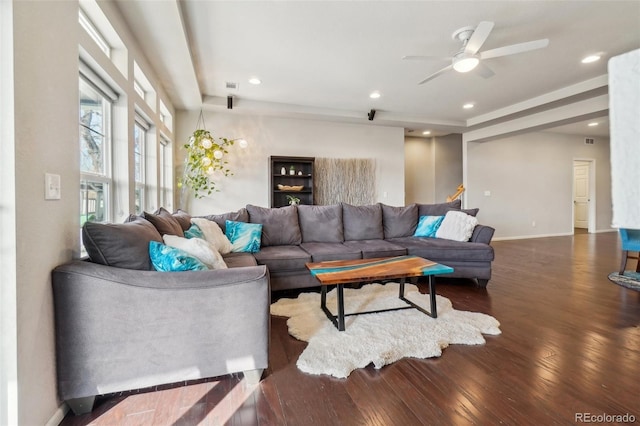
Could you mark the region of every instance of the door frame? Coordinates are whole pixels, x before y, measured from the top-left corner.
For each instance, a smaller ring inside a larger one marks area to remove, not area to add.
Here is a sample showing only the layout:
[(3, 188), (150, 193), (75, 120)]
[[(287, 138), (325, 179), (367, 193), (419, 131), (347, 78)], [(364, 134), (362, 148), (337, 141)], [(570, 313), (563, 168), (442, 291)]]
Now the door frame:
[(589, 168), (588, 177), (589, 192), (588, 221), (587, 233), (596, 233), (596, 160), (592, 158), (574, 157), (571, 164), (571, 172), (572, 180), (571, 184), (572, 188), (571, 195), (572, 196), (571, 203), (571, 213), (572, 233), (574, 232), (575, 226), (575, 206), (574, 202), (575, 196), (575, 166), (577, 162), (587, 163)]

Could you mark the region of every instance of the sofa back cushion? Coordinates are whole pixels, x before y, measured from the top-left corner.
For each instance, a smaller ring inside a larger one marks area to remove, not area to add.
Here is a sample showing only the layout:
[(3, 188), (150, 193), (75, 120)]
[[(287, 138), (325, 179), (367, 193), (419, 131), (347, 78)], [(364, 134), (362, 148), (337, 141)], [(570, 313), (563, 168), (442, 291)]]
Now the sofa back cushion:
[(203, 216), (199, 216), (197, 217), (205, 218), (218, 224), (224, 234), (226, 231), (226, 221), (228, 220), (238, 222), (249, 222), (249, 216), (247, 211), (245, 208), (241, 208), (241, 209), (235, 212), (229, 212), (221, 214), (215, 214)]
[(446, 203), (430, 204), (417, 204), (418, 208), (418, 216), (444, 216), (448, 211), (453, 210), (461, 210), (461, 201), (462, 200), (458, 199), (451, 202)]
[(342, 204), (325, 206), (311, 205), (299, 205), (297, 208), (300, 228), (302, 235), (302, 242), (307, 243), (315, 242), (332, 243), (341, 243), (344, 241)]
[(246, 206), (249, 216), (249, 222), (262, 224), (262, 234), (261, 245), (264, 247), (268, 246), (287, 245), (298, 245), (302, 242), (302, 238), (298, 219), (298, 215), (296, 206), (291, 206), (276, 208), (267, 208), (250, 205)]
[(170, 235), (176, 235), (182, 237), (184, 236), (183, 229), (178, 219), (165, 209), (161, 208), (154, 213), (144, 212), (141, 216), (145, 219), (151, 222), (161, 235), (169, 234)]
[(189, 230), (191, 226), (191, 215), (183, 210), (179, 209), (171, 215), (178, 221), (181, 226), (182, 230), (185, 231)]
[(343, 214), (344, 237), (345, 241), (352, 240), (383, 239), (384, 235), (382, 216), (382, 210), (380, 204), (361, 206), (356, 206), (344, 203), (342, 204)]
[(144, 218), (137, 217), (131, 221), (121, 224), (107, 224), (92, 222), (86, 222), (82, 228), (83, 243), (92, 262), (104, 265), (127, 269), (144, 270), (153, 270), (149, 254), (149, 241), (163, 242), (161, 235), (153, 225)]
[(415, 203), (405, 207), (395, 207), (386, 205), (381, 203), (383, 218), (384, 239), (397, 238), (411, 236), (415, 233), (419, 217), (418, 212), (418, 207)]

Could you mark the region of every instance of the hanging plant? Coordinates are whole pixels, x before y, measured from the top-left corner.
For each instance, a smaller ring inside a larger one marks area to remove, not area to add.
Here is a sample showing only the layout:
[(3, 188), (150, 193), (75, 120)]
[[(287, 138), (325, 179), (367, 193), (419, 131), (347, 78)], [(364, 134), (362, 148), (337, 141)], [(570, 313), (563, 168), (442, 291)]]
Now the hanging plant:
[(226, 177), (233, 174), (229, 168), (225, 157), (228, 153), (228, 148), (234, 144), (234, 141), (226, 138), (214, 138), (208, 130), (202, 129), (198, 129), (193, 132), (189, 139), (189, 143), (183, 145), (187, 152), (185, 159), (185, 163), (183, 179), (182, 183), (193, 190), (196, 198), (202, 198), (217, 191), (214, 178), (222, 175)]

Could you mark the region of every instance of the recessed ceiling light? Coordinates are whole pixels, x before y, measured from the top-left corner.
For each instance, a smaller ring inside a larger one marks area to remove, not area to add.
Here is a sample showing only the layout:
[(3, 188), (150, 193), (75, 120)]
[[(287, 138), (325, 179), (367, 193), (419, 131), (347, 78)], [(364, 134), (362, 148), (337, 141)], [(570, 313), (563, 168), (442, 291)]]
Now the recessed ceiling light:
[(374, 91), (368, 96), (372, 99), (377, 99), (381, 97), (381, 96), (380, 92), (376, 91)]
[(261, 84), (261, 80), (259, 78), (253, 77), (248, 80), (250, 84), (257, 85)]
[(581, 62), (586, 64), (587, 63), (592, 63), (597, 61), (601, 58), (600, 57), (599, 55), (590, 55), (584, 58), (583, 58)]
[(427, 130), (422, 132), (423, 135), (427, 135), (431, 134), (431, 131)]
[(592, 122), (588, 123), (588, 125), (589, 127), (593, 127), (598, 126), (599, 123), (597, 122)]
[(470, 109), (474, 107), (474, 104), (472, 103), (467, 103), (463, 105), (463, 108), (466, 109)]

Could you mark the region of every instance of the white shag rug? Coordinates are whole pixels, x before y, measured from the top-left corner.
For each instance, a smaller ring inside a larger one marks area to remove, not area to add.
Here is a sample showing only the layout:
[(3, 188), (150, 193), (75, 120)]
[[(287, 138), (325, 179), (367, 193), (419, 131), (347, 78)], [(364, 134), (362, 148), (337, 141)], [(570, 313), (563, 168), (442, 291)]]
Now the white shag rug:
[[(372, 363), (376, 369), (406, 357), (423, 358), (438, 357), (449, 344), (477, 345), (486, 343), (483, 334), (500, 335), (499, 322), (487, 314), (455, 310), (447, 298), (437, 295), (436, 299), (438, 318), (434, 319), (415, 309), (411, 309), (345, 317), (346, 331), (339, 332), (321, 309), (319, 293), (302, 293), (295, 299), (281, 299), (271, 305), (271, 315), (289, 317), (287, 323), (290, 335), (309, 344), (296, 362), (301, 371), (312, 374), (323, 374), (345, 379), (356, 368), (363, 368)], [(404, 306), (408, 306), (398, 298), (399, 284), (387, 283), (386, 285), (370, 284), (358, 289), (344, 288), (345, 314)], [(405, 284), (405, 298), (430, 311), (429, 294), (420, 294), (415, 285)], [(336, 289), (327, 293), (327, 308), (336, 315)]]

